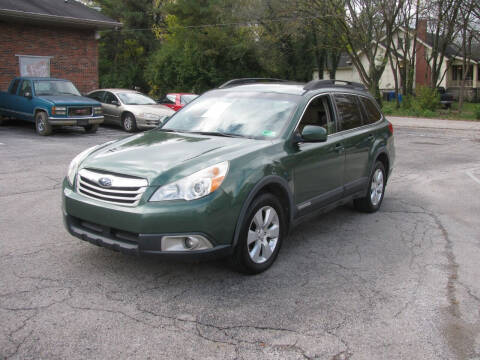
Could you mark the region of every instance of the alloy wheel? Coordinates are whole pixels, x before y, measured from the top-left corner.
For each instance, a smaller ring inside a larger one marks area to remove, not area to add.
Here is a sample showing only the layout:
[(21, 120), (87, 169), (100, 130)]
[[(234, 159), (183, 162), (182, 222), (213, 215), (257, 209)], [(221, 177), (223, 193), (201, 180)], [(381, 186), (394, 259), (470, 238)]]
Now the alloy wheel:
[(377, 206), (382, 198), (384, 186), (384, 180), (383, 171), (380, 169), (376, 169), (376, 170), (372, 178), (371, 186), (370, 191), (370, 196), (371, 202), (373, 206)]
[(280, 233), (280, 226), (279, 217), (275, 209), (270, 206), (266, 206), (259, 209), (255, 214), (250, 224), (247, 239), (247, 248), (250, 258), (253, 262), (258, 264), (266, 262), (271, 257), (275, 250), (277, 245)]

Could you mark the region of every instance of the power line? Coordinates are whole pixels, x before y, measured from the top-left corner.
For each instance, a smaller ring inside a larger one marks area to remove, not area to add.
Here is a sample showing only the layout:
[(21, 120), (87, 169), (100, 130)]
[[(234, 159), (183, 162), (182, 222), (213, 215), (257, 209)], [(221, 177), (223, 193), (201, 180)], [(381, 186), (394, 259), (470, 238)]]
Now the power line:
[[(244, 26), (259, 25), (262, 23), (271, 22), (290, 22), (300, 20), (317, 20), (330, 17), (333, 17), (333, 15), (324, 15), (322, 16), (315, 16), (293, 17), (288, 17), (278, 18), (270, 19), (272, 18), (258, 19), (244, 20), (241, 22), (221, 23), (209, 24), (195, 25), (175, 26), (178, 28), (185, 29), (208, 28), (219, 27), (240, 26)], [(125, 32), (144, 31), (152, 31), (152, 28), (132, 28), (130, 29), (121, 29)], [(118, 31), (114, 29), (101, 31)]]

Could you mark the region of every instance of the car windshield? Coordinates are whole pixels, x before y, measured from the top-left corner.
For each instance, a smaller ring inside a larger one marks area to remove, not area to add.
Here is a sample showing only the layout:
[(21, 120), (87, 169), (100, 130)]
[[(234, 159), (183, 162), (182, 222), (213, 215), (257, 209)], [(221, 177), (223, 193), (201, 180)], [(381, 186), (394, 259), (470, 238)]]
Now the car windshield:
[(199, 133), (205, 133), (222, 136), (234, 136), (261, 139), (274, 138), (278, 136), (296, 108), (301, 97), (295, 95), (255, 92), (215, 91), (203, 95), (194, 102), (171, 117), (161, 129), (165, 131), (173, 131)]
[(63, 95), (68, 95), (81, 96), (80, 92), (77, 89), (70, 81), (48, 80), (37, 80), (33, 82), (36, 96)]
[(126, 92), (124, 93), (117, 93), (118, 96), (122, 102), (126, 105), (152, 105), (157, 103), (154, 100), (147, 96), (140, 93)]
[(199, 96), (197, 95), (193, 95), (194, 94), (190, 95), (181, 95), (180, 100), (182, 105), (183, 104), (187, 104)]

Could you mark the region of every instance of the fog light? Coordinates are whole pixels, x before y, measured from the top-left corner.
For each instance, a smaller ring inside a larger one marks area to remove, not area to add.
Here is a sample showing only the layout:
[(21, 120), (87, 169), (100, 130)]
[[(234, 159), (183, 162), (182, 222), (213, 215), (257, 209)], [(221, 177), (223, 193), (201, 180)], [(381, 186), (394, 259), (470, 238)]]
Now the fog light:
[(207, 240), (204, 236), (198, 235), (183, 235), (176, 236), (166, 236), (162, 237), (161, 242), (161, 251), (182, 251), (203, 250), (208, 249), (213, 247), (209, 240)]
[(185, 248), (190, 249), (190, 250), (196, 248), (199, 243), (198, 239), (193, 237), (187, 237), (186, 239), (185, 237), (184, 244)]

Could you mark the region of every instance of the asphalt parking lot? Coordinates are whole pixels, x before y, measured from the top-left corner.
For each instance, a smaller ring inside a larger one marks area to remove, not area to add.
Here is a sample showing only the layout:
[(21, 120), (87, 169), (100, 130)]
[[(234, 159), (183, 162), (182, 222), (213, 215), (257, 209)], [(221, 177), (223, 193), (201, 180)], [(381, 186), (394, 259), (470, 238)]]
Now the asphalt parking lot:
[(87, 147), (124, 136), (118, 128), (101, 128), (96, 135), (86, 135), (80, 130), (65, 129), (49, 137), (37, 137), (31, 124), (11, 123), (0, 128), (0, 358), (85, 359), (160, 359), (398, 359), (480, 359), (480, 131), (395, 126), (397, 162), (380, 212), (369, 215), (358, 213), (348, 206), (320, 215), (298, 227), (286, 241), (274, 266), (268, 272), (255, 276), (243, 276), (232, 271), (221, 261), (206, 263), (178, 263), (123, 255), (74, 239), (64, 230), (61, 215), (61, 182), (73, 157)]

